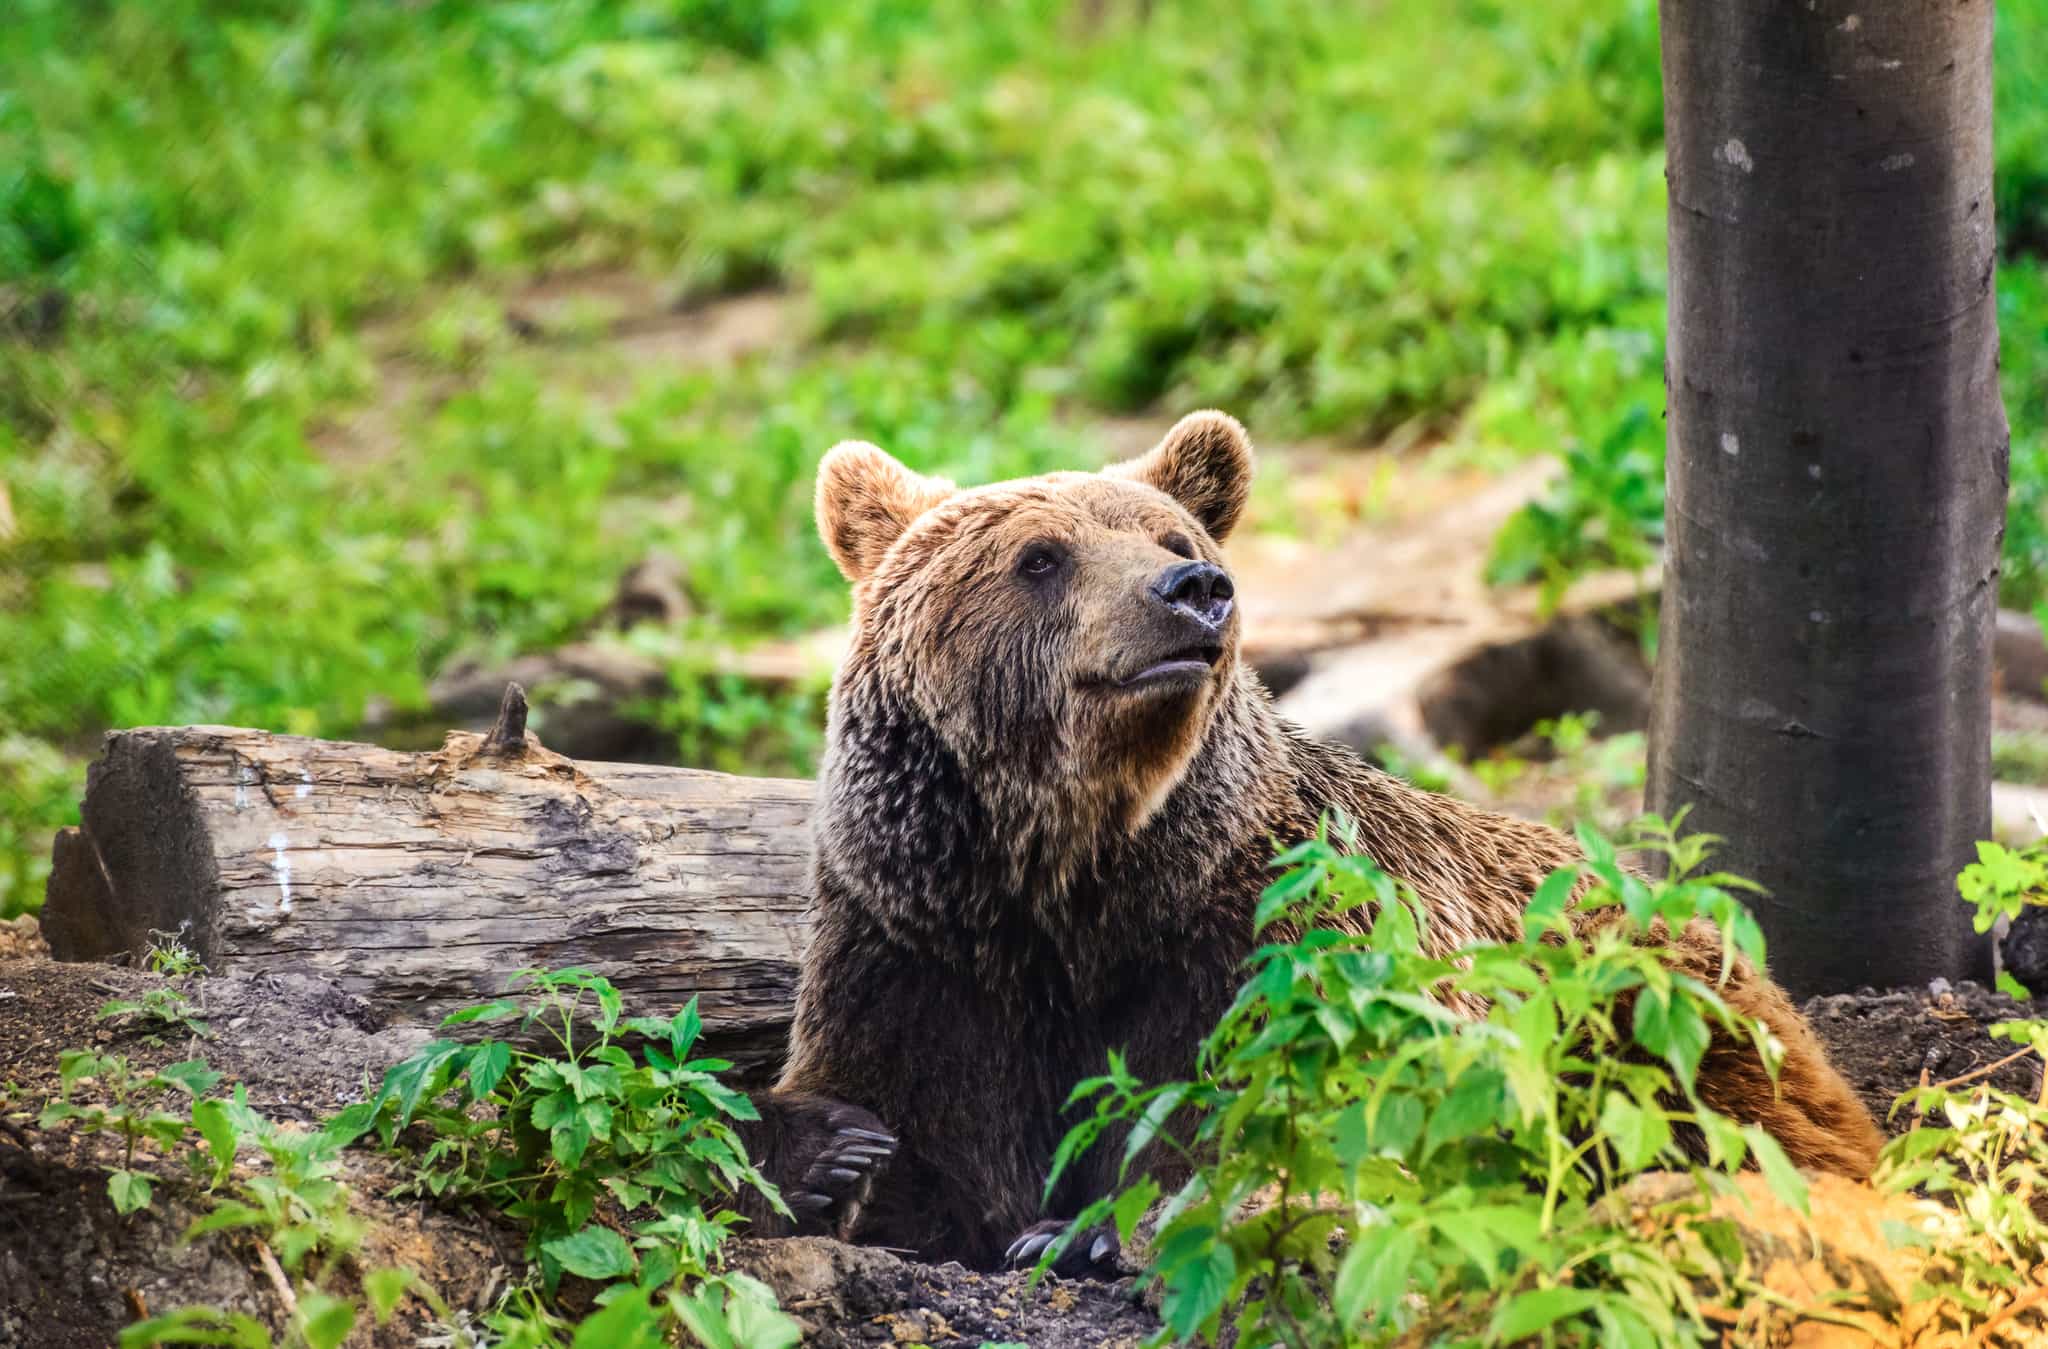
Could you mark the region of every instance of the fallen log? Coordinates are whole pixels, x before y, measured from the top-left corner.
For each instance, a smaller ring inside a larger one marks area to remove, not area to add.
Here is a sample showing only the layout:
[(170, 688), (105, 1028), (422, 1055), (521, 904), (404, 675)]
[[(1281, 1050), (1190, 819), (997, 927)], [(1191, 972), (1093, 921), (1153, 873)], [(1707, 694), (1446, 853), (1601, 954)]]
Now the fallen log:
[(398, 1021), (431, 1023), (453, 1008), (496, 995), (519, 968), (582, 966), (612, 979), (633, 1011), (664, 1015), (701, 994), (705, 1052), (731, 1058), (747, 1081), (771, 1077), (782, 1056), (807, 925), (810, 783), (652, 766), (571, 762), (524, 733), (525, 697), (513, 686), (499, 723), (489, 734), (451, 733), (440, 751), (422, 754), (211, 725), (112, 732), (89, 772), (81, 825), (57, 836), (43, 922), (54, 956), (70, 961), (141, 955), (158, 933), (175, 934), (218, 974), (309, 973), (326, 978)]

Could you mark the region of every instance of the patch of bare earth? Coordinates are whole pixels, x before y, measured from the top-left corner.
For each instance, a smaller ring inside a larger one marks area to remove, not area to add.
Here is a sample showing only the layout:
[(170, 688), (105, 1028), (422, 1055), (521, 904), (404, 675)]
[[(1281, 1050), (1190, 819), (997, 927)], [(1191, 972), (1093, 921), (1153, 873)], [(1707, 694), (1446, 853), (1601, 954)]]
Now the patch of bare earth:
[(792, 342), (797, 328), (797, 299), (782, 290), (762, 290), (703, 300), (677, 298), (670, 287), (638, 272), (607, 270), (550, 276), (496, 297), (506, 332), (479, 335), (480, 355), (459, 369), (428, 360), (418, 346), (419, 315), (411, 312), (366, 324), (362, 339), (372, 364), (372, 388), (357, 407), (312, 432), (313, 447), (327, 462), (346, 467), (385, 463), (402, 450), (408, 428), (477, 381), (488, 361), (508, 354), (547, 361), (552, 384), (610, 403), (622, 402), (648, 376), (725, 367)]

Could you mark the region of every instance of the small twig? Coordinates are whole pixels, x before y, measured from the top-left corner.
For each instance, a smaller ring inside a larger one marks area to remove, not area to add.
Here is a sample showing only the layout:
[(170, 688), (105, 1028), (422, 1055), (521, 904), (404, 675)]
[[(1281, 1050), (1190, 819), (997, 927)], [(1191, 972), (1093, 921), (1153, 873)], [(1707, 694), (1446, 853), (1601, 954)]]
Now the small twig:
[(296, 1322), (299, 1313), (297, 1301), (288, 1281), (266, 1242), (259, 1238), (254, 1243), (259, 1262), (283, 1305), (290, 1320)]
[(1970, 1349), (1978, 1349), (1991, 1343), (1991, 1335), (2000, 1323), (2011, 1319), (2034, 1306), (2048, 1300), (2048, 1286), (2044, 1286), (2012, 1301), (1999, 1310), (1978, 1327), (1969, 1341)]
[(523, 687), (516, 682), (508, 682), (502, 698), (496, 723), (479, 748), (482, 753), (516, 755), (524, 753), (529, 744), (526, 732), (528, 701)]
[[(2033, 1053), (2033, 1048), (2029, 1046), (2006, 1056), (1996, 1061), (1936, 1084), (1936, 1089), (1944, 1089), (1956, 1086), (1990, 1074)], [(1924, 1069), (1922, 1086), (1926, 1085)]]

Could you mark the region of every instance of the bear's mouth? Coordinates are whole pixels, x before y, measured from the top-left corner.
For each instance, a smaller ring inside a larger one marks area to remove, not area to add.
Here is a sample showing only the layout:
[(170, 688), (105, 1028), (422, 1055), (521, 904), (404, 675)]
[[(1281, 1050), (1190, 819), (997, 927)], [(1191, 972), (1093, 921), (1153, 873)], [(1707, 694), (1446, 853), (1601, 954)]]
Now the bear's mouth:
[(1132, 675), (1116, 681), (1115, 688), (1132, 690), (1180, 684), (1200, 683), (1208, 677), (1223, 654), (1222, 645), (1214, 643), (1192, 644), (1170, 651)]

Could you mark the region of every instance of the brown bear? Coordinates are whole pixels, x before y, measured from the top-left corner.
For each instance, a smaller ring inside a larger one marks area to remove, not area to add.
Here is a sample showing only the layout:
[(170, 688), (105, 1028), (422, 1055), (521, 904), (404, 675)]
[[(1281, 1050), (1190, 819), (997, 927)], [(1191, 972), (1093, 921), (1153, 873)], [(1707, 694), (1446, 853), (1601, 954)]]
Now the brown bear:
[[(1522, 911), (1541, 877), (1581, 855), (1565, 834), (1420, 790), (1286, 724), (1238, 655), (1239, 615), (1219, 546), (1243, 512), (1252, 470), (1250, 442), (1232, 417), (1207, 411), (1182, 419), (1150, 454), (1099, 473), (1066, 472), (968, 490), (911, 472), (870, 444), (840, 444), (820, 466), (815, 509), (826, 546), (854, 587), (854, 641), (834, 684), (816, 814), (815, 935), (804, 962), (786, 1070), (749, 1139), (765, 1172), (782, 1183), (802, 1224), (980, 1267), (1036, 1256), (1052, 1232), (1113, 1183), (1117, 1149), (1096, 1149), (1042, 1197), (1070, 1088), (1119, 1048), (1142, 1081), (1187, 1076), (1198, 1043), (1233, 999), (1253, 945), (1252, 914), (1276, 847), (1308, 837), (1333, 807), (1356, 820), (1359, 846), (1416, 890), (1438, 948), (1520, 936)], [(1881, 1135), (1779, 988), (1744, 963), (1724, 991), (1739, 1012), (1765, 1020), (1788, 1051), (1776, 1089), (1747, 1045), (1716, 1044), (1701, 1070), (1700, 1093), (1711, 1106), (1769, 1129), (1797, 1164), (1863, 1176), (1872, 1168)], [(1711, 977), (1721, 957), (1717, 934), (1702, 923), (1678, 936), (1675, 960)], [(1092, 1235), (1068, 1251), (1068, 1268), (1110, 1255), (1114, 1240)]]

